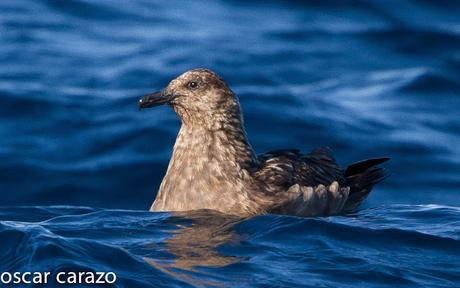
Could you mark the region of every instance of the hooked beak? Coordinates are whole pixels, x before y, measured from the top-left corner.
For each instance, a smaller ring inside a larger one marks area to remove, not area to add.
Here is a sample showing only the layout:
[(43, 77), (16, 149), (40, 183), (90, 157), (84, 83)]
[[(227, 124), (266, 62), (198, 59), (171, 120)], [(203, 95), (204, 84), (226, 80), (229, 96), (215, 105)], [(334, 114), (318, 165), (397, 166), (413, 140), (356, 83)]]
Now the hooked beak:
[(139, 109), (148, 108), (149, 108), (169, 103), (170, 99), (169, 95), (168, 95), (162, 91), (158, 91), (144, 96), (139, 100)]

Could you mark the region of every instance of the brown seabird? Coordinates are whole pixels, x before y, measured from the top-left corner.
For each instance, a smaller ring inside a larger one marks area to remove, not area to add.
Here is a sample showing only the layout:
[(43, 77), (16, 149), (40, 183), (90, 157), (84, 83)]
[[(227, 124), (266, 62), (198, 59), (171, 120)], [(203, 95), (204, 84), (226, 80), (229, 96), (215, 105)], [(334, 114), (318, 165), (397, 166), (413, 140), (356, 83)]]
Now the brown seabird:
[(161, 91), (146, 95), (139, 102), (139, 108), (148, 108), (163, 104), (167, 104), (172, 107), (181, 120), (182, 124), (174, 146), (171, 160), (154, 202), (151, 207), (150, 211), (184, 211), (204, 209), (212, 209), (224, 213), (245, 216), (269, 213), (308, 216), (333, 215), (354, 210), (360, 205), (370, 192), (374, 185), (385, 178), (385, 170), (377, 166), (390, 158), (380, 158), (364, 160), (351, 165), (344, 169), (339, 167), (328, 148), (320, 148), (304, 155), (295, 149), (271, 151), (257, 156), (248, 141), (244, 127), (242, 115), (238, 98), (221, 78), (212, 71), (205, 69), (195, 69), (186, 72), (170, 82), (168, 86)]

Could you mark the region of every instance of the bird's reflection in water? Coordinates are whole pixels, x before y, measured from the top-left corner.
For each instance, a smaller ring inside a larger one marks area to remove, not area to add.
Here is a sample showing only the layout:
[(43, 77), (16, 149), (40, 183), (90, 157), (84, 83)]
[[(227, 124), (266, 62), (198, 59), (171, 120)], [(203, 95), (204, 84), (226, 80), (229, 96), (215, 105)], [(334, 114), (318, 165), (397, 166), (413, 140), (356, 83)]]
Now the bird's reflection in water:
[(223, 244), (230, 244), (239, 242), (241, 238), (234, 229), (237, 224), (245, 220), (245, 218), (224, 214), (211, 210), (197, 210), (199, 211), (181, 212), (175, 212), (166, 222), (179, 228), (171, 231), (172, 237), (168, 239), (163, 243), (167, 252), (173, 254), (174, 258), (172, 262), (157, 261), (150, 258), (144, 258), (147, 262), (156, 268), (178, 279), (180, 279), (198, 286), (219, 286), (218, 283), (194, 279), (188, 274), (179, 273), (179, 270), (186, 270), (192, 272), (197, 272), (196, 267), (202, 266), (209, 267), (220, 267), (239, 262), (237, 257), (222, 255), (216, 249)]

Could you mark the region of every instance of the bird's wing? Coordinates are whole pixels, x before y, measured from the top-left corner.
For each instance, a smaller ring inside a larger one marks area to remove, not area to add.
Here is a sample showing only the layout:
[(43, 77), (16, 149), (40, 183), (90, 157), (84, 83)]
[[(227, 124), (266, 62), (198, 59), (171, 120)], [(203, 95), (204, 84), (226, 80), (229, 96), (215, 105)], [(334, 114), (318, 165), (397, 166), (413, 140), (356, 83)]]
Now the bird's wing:
[(259, 168), (253, 174), (253, 178), (261, 184), (261, 185), (266, 186), (266, 192), (274, 194), (286, 189), (293, 185), (296, 172), (297, 163), (301, 156), (300, 151), (292, 149), (290, 150), (274, 150), (258, 156), (258, 159), (260, 164)]
[(309, 215), (313, 215), (334, 214), (340, 212), (348, 196), (349, 190), (343, 171), (337, 164), (328, 148), (318, 148), (307, 154), (301, 154), (299, 150), (277, 150), (268, 152), (259, 156), (260, 167), (257, 171), (253, 172), (253, 177), (258, 183), (264, 192), (281, 200), (273, 207), (271, 212), (275, 213), (300, 215), (304, 216)]
[(308, 186), (315, 187), (321, 184), (327, 186), (336, 181), (342, 186), (346, 186), (346, 180), (344, 176), (343, 171), (337, 164), (330, 152), (329, 148), (318, 148), (307, 154), (301, 154), (299, 150), (292, 149), (286, 150), (277, 150), (268, 152), (259, 156), (260, 168), (253, 173), (253, 177), (261, 183), (265, 183), (270, 193), (285, 191), (293, 185), (298, 184), (301, 186)]

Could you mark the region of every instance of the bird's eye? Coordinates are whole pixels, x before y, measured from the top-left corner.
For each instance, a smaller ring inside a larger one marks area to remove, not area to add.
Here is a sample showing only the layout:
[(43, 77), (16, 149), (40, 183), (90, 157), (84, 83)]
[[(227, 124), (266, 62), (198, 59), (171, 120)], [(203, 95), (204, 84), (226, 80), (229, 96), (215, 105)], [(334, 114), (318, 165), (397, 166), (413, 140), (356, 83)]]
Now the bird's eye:
[(194, 81), (190, 81), (188, 84), (188, 87), (192, 89), (196, 88), (198, 85), (198, 83)]

